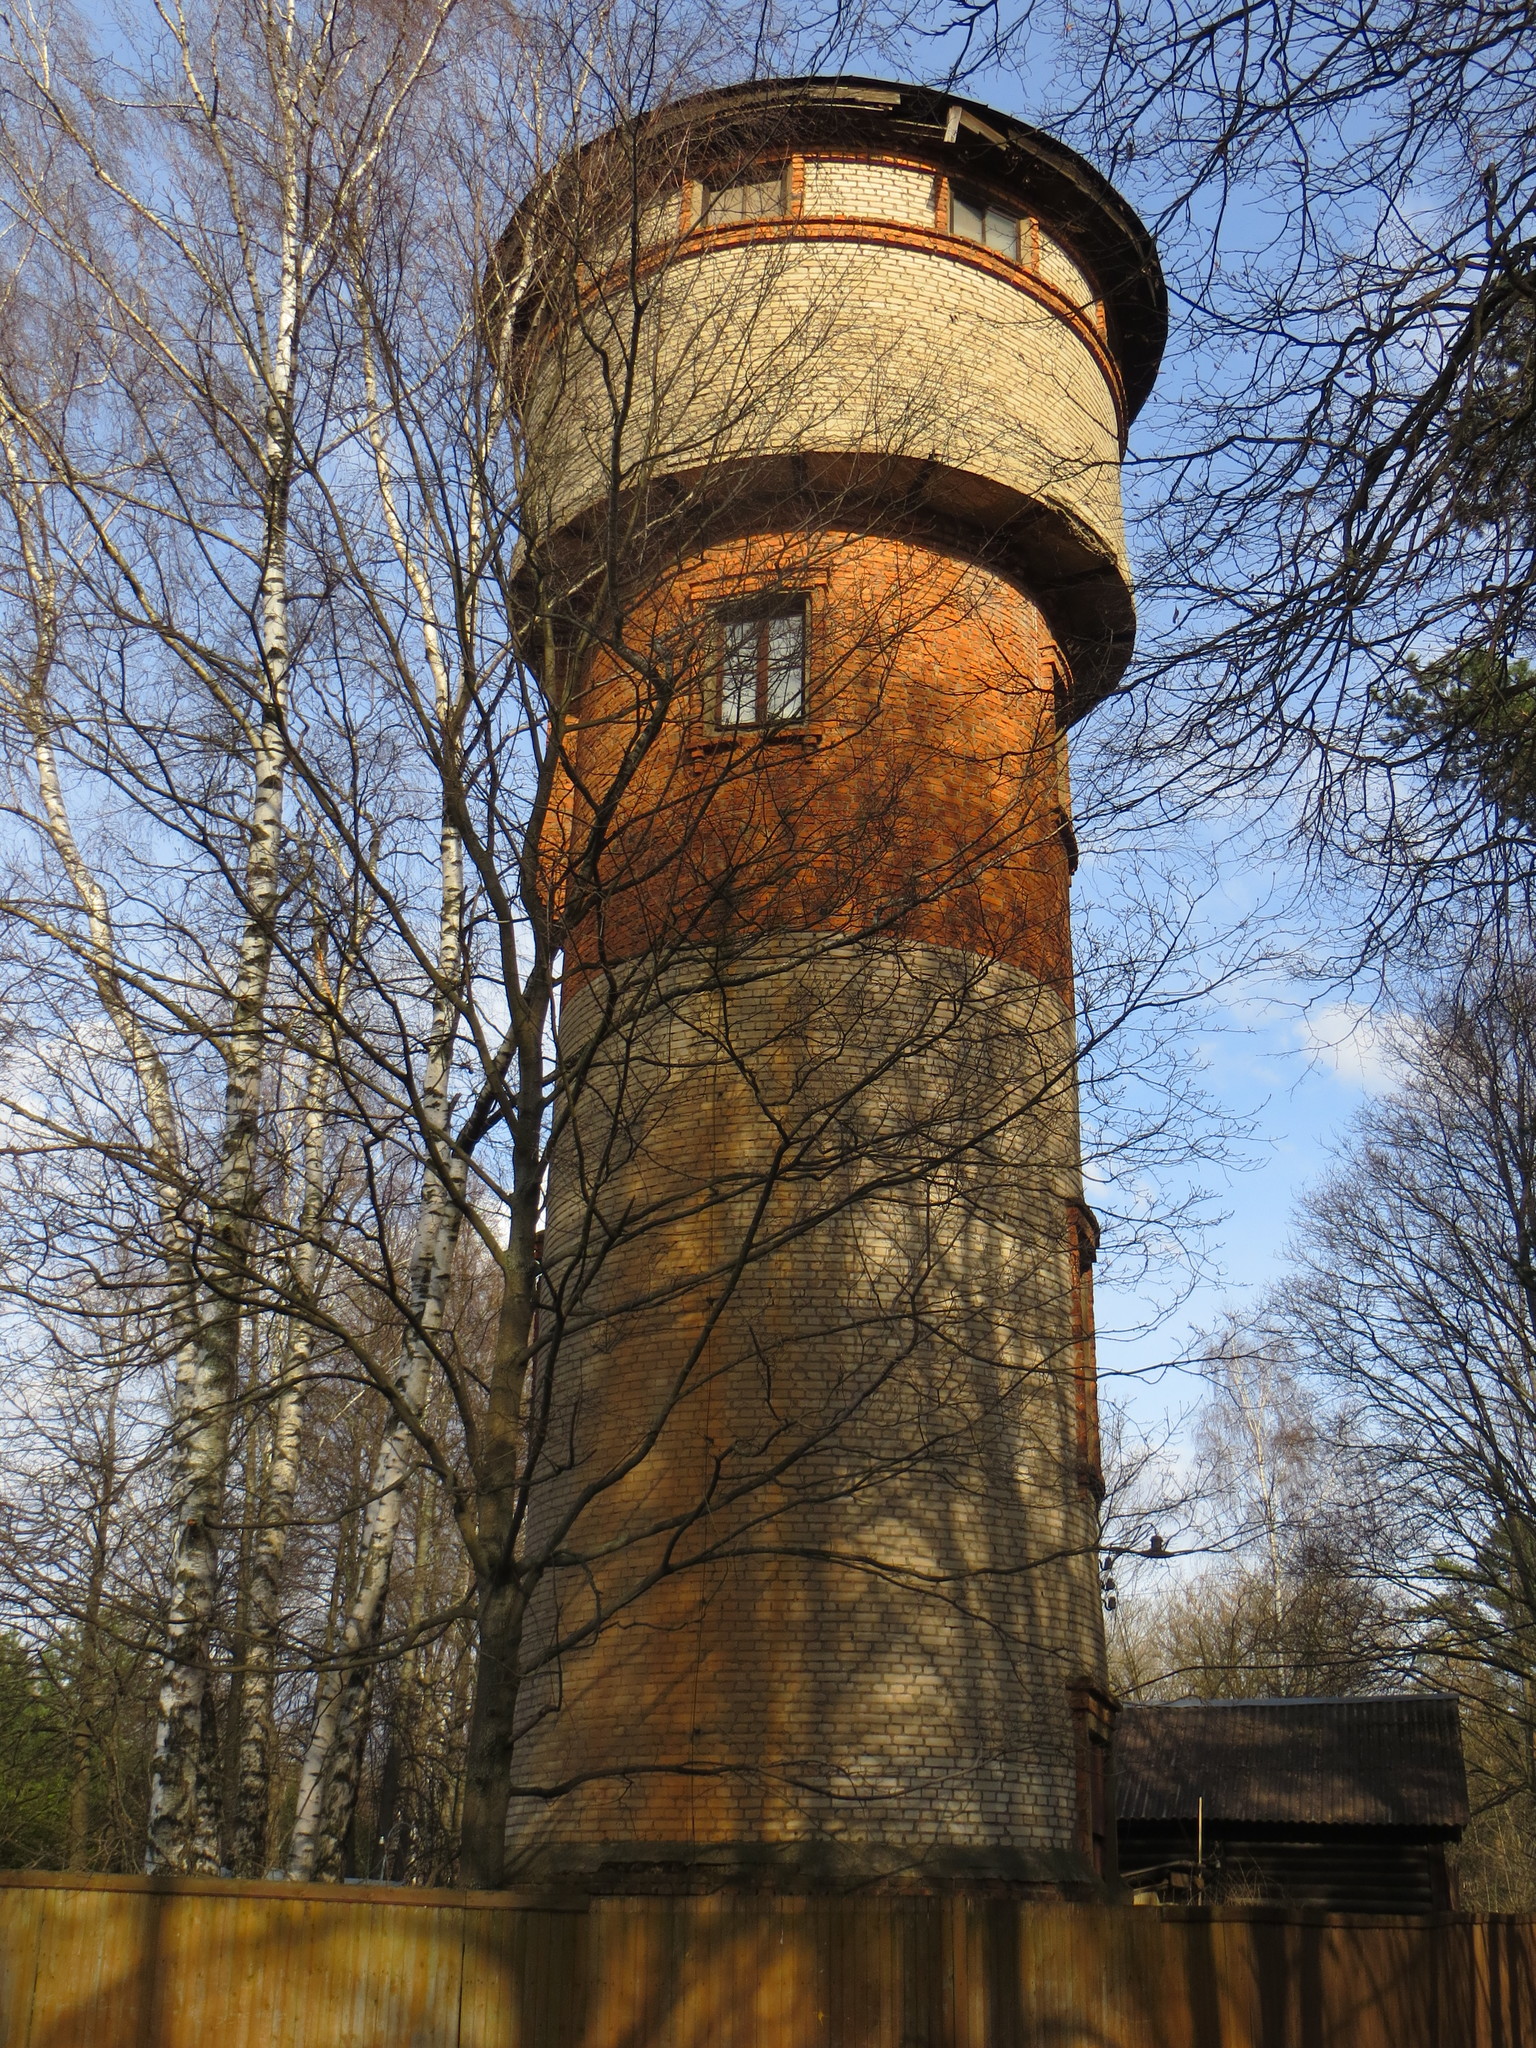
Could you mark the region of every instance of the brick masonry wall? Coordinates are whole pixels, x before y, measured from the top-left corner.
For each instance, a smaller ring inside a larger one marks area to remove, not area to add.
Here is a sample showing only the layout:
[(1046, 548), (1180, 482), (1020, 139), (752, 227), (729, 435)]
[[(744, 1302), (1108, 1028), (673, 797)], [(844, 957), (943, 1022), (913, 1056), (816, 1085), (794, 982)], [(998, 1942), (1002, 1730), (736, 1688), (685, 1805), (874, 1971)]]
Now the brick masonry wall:
[(1095, 297), (1094, 286), (1084, 270), (1058, 242), (1042, 231), (1038, 236), (1038, 267), (1041, 275), (1059, 290), (1075, 305), (1081, 307), (1091, 305)]
[[(598, 1490), (561, 1543), (580, 1562), (557, 1576), (539, 1626), (595, 1630), (528, 1705), (553, 1711), (524, 1742), (516, 1775), (527, 1784), (601, 1773), (549, 1809), (530, 1800), (513, 1819), (518, 1880), (589, 1870), (778, 1852), (778, 1867), (921, 1875), (946, 1854), (970, 1875), (1064, 1882), (1084, 1877), (1069, 1688), (1104, 1681), (1093, 1502), (1077, 1477), (1077, 1404), (1084, 1361), (1073, 1325), (1070, 1226), (1078, 1191), (1068, 1023), (1056, 998), (1026, 974), (955, 950), (866, 940), (829, 951), (818, 933), (734, 945), (714, 989), (680, 959), (601, 1058), (551, 1191), (547, 1253), (551, 1283), (568, 1318), (536, 1540), (585, 1488)], [(567, 1032), (590, 1034), (599, 997), (590, 989), (567, 1012)], [(611, 1243), (592, 1246), (592, 1214), (613, 1221)]]
[[(721, 544), (680, 565), (658, 594), (634, 604), (625, 625), (626, 662), (604, 655), (589, 678), (579, 708), (574, 749), (578, 780), (594, 802), (622, 768), (631, 778), (625, 803), (609, 827), (600, 884), (604, 915), (576, 941), (595, 963), (714, 938), (724, 929), (771, 931), (782, 926), (899, 933), (1026, 965), (1067, 999), (1070, 980), (1067, 849), (1054, 690), (1058, 658), (1041, 612), (1015, 580), (947, 551), (831, 525)], [(774, 735), (722, 732), (717, 719), (722, 606), (757, 597), (805, 603), (808, 638), (806, 719)], [(631, 753), (662, 688), (673, 705), (660, 737), (635, 771)]]
[[(659, 704), (666, 710), (605, 832), (596, 909), (572, 933), (561, 1030), (580, 1088), (558, 1106), (541, 1327), (559, 1336), (558, 1369), (539, 1379), (540, 1478), (529, 1543), (557, 1556), (532, 1619), (509, 1847), (514, 1878), (640, 1890), (717, 1885), (1079, 1888), (1091, 1884), (1090, 1773), (1074, 1703), (1103, 1686), (1092, 1377), (1072, 1044), (1062, 663), (1024, 564), (991, 553), (986, 537), (1028, 507), (1045, 585), (1063, 561), (1101, 564), (1124, 591), (1119, 383), (1086, 278), (1044, 224), (1018, 266), (949, 234), (938, 165), (832, 155), (795, 164), (788, 218), (691, 226), (647, 255), (615, 572), (649, 581), (578, 677), (566, 818), (576, 838)], [(595, 371), (630, 303), (633, 279), (586, 274), (580, 308), (540, 325), (511, 372), (531, 454), (532, 517), (573, 535), (606, 494), (614, 418)], [(803, 603), (810, 646), (805, 720), (769, 734), (720, 727), (721, 607), (748, 599)], [(899, 492), (914, 469), (952, 481), (904, 525)]]
[[(945, 228), (944, 207), (946, 181), (936, 173), (867, 157), (844, 159), (807, 157), (804, 161), (801, 213), (805, 218), (858, 218)], [(1089, 274), (1061, 243), (1030, 216), (1024, 216), (1021, 258), (1025, 269), (1034, 269), (1078, 308), (1092, 306), (1098, 295)], [(998, 193), (999, 203), (1007, 204), (1007, 194)]]
[(876, 161), (806, 158), (804, 166), (803, 213), (808, 216), (850, 216), (931, 226), (934, 222), (938, 179), (934, 173)]
[[(638, 485), (671, 472), (697, 475), (746, 458), (848, 451), (933, 463), (983, 489), (1044, 507), (1126, 574), (1119, 488), (1120, 425), (1109, 359), (1034, 285), (1030, 273), (959, 239), (899, 226), (835, 233), (835, 223), (790, 223), (703, 237), (707, 254), (676, 253), (649, 284), (650, 307), (637, 348), (638, 389), (623, 437), (624, 472)], [(612, 450), (613, 408), (597, 374), (599, 347), (614, 345), (609, 313), (595, 302), (586, 319), (548, 339), (522, 397), (535, 456), (528, 489), (542, 521), (557, 528), (601, 496)]]
[[(550, 1188), (546, 1266), (566, 1326), (534, 1540), (547, 1543), (584, 1488), (594, 1496), (559, 1542), (575, 1562), (553, 1579), (533, 1633), (535, 1658), (558, 1630), (587, 1634), (531, 1688), (517, 1778), (532, 1786), (597, 1774), (552, 1806), (529, 1799), (514, 1811), (511, 1847), (520, 1881), (627, 1870), (647, 1884), (710, 1866), (917, 1882), (1082, 1883), (1087, 1874), (1069, 1688), (1104, 1680), (1093, 1505), (1080, 1454), (1092, 1361), (1073, 1261), (1079, 1185), (1059, 763), (1048, 629), (1016, 582), (943, 551), (838, 529), (722, 544), (683, 566), (628, 622), (636, 666), (601, 665), (584, 696), (575, 753), (583, 787), (600, 790), (650, 707), (644, 679), (669, 660), (674, 716), (614, 824), (604, 919), (562, 1023), (570, 1046), (600, 1045)], [(808, 595), (811, 652), (805, 725), (774, 737), (722, 734), (715, 719), (719, 604), (763, 589)]]

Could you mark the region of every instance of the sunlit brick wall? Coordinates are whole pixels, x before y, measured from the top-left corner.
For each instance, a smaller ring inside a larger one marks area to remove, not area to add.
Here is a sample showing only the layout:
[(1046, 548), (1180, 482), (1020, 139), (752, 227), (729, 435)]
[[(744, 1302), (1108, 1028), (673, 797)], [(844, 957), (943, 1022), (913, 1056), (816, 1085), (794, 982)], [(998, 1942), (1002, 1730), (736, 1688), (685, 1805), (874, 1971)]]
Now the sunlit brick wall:
[[(668, 716), (607, 830), (602, 910), (571, 934), (562, 1033), (592, 1054), (585, 1092), (557, 1149), (546, 1233), (547, 1285), (564, 1323), (534, 1538), (585, 1499), (533, 1621), (519, 1784), (570, 1789), (513, 1802), (511, 1864), (518, 1879), (643, 1889), (732, 1885), (1092, 1888), (1082, 1701), (1106, 1682), (1096, 1559), (1098, 1471), (1073, 1042), (1064, 736), (1074, 681), (1050, 595), (1068, 545), (1129, 602), (1118, 484), (1125, 406), (1096, 281), (1023, 198), (1018, 263), (948, 232), (948, 161), (915, 162), (909, 135), (889, 154), (792, 148), (781, 216), (698, 225), (691, 179), (651, 258), (637, 392), (620, 441), (628, 491), (671, 477), (678, 502), (712, 506), (710, 538), (677, 548), (629, 603), (622, 649), (592, 657), (575, 706), (570, 811), (577, 823), (663, 686)], [(519, 388), (547, 525), (578, 532), (613, 456), (613, 419), (579, 322), (544, 332)], [(731, 731), (720, 723), (721, 609), (759, 598), (803, 606), (808, 638), (805, 714), (780, 730)]]

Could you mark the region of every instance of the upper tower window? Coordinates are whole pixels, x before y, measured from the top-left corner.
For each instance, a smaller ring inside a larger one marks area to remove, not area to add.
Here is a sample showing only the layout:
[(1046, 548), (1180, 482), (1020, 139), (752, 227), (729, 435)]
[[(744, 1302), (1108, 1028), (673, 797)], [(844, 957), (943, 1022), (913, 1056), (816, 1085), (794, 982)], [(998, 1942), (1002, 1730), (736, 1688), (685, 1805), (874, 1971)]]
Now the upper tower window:
[(1018, 217), (985, 201), (956, 194), (951, 198), (951, 232), (977, 242), (1015, 262), (1020, 261), (1020, 222)]
[(751, 727), (796, 722), (805, 717), (806, 619), (804, 600), (792, 600), (772, 609), (724, 620), (719, 719), (721, 727)]
[(720, 225), (782, 216), (786, 212), (787, 172), (781, 167), (770, 174), (762, 173), (750, 178), (724, 185), (706, 185), (703, 189), (702, 219), (709, 224)]

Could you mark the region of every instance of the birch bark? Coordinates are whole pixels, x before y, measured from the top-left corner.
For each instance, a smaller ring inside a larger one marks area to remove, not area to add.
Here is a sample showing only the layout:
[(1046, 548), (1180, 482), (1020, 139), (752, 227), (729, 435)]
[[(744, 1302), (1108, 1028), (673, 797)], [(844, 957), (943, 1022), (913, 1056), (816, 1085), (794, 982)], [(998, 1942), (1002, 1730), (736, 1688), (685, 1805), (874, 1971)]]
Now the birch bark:
[[(439, 842), (440, 895), (433, 1017), (420, 1103), (420, 1123), (427, 1151), (411, 1273), (409, 1308), (390, 1415), (372, 1473), (361, 1547), (359, 1588), (347, 1618), (335, 1670), (322, 1680), (314, 1729), (302, 1765), (287, 1874), (297, 1880), (340, 1876), (343, 1845), (353, 1812), (406, 1484), (416, 1439), (412, 1422), (422, 1414), (463, 1214), (467, 1172), (449, 1139), (452, 1070), (457, 1031), (464, 906), (463, 840), (444, 809)], [(380, 506), (391, 546), (417, 600), (436, 722), (446, 757), (454, 721), (451, 679), (431, 583), (399, 512), (386, 442), (370, 325), (366, 311), (360, 323), (360, 345)]]
[(287, 527), (294, 458), (292, 407), (299, 304), (298, 167), (290, 117), (283, 194), (283, 238), (278, 313), (270, 362), (263, 456), (266, 492), (258, 619), (262, 704), (256, 735), (243, 893), (245, 909), (229, 1028), (221, 1156), (211, 1219), (208, 1281), (189, 1374), (177, 1387), (178, 1513), (148, 1820), (146, 1871), (210, 1868), (209, 1830), (199, 1826), (201, 1750), (208, 1680), (208, 1633), (214, 1617), (218, 1553), (253, 1214), (260, 1109), (266, 1050), (266, 1000), (273, 955), (284, 800), (285, 712), (290, 649), (287, 578)]
[[(299, 1480), (314, 1339), (313, 1323), (303, 1314), (288, 1320), (271, 1425), (271, 1435), (252, 1556), (243, 1719), (240, 1734), (232, 1854), (236, 1876), (257, 1877), (266, 1874), (275, 1729), (274, 1702), (282, 1619), (283, 1573)], [(315, 1299), (318, 1270), (318, 1241), (326, 1195), (325, 1168), (330, 1069), (318, 1051), (310, 1060), (303, 1101), (302, 1186), (293, 1285), (301, 1306)]]

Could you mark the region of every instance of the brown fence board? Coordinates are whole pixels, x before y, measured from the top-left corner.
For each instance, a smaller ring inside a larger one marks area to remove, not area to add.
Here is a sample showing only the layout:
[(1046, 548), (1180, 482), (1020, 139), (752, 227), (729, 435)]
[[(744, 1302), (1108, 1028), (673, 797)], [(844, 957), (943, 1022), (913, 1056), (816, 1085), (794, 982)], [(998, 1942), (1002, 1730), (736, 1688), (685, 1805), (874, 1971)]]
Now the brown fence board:
[(0, 2028), (5, 2038), (24, 2042), (29, 2035), (40, 1944), (41, 1924), (45, 1913), (48, 1894), (38, 1890), (4, 1902), (11, 1909), (0, 1914), (0, 2006)]
[[(155, 2005), (162, 1984), (159, 1966), (160, 1898), (150, 1893), (93, 1893), (61, 1886), (47, 1891), (38, 1932), (36, 1969), (27, 2030), (17, 2037), (28, 2048), (76, 2048), (84, 2042), (152, 2039), (156, 2030)], [(0, 1896), (9, 1909), (9, 1893)]]
[(0, 1873), (0, 2048), (1536, 2048), (1536, 1917), (1445, 1915), (1408, 1920), (1255, 1909), (1104, 1908), (971, 1899), (557, 1899), (545, 1896)]

